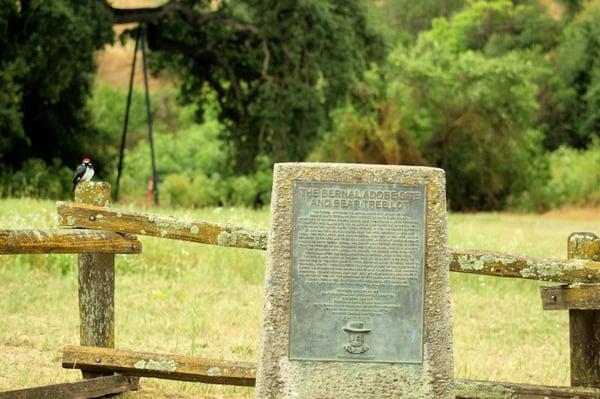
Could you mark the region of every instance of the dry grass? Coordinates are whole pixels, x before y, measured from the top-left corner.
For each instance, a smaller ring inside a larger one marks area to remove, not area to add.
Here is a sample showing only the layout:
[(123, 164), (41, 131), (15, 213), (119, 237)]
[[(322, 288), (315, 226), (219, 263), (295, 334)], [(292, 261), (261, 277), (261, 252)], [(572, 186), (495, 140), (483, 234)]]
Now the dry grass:
[(565, 6), (559, 2), (554, 0), (540, 0), (540, 3), (547, 8), (548, 12), (553, 18), (557, 20), (561, 18), (563, 15), (565, 10)]
[[(124, 30), (135, 28), (135, 24), (126, 24), (114, 26), (116, 40), (114, 45), (105, 47), (102, 51), (98, 52), (96, 58), (97, 66), (96, 81), (104, 83), (126, 90), (130, 79), (131, 67), (134, 48), (134, 40), (127, 40), (123, 46), (117, 38)], [(166, 2), (163, 0), (114, 0), (109, 2), (115, 7), (126, 8), (156, 7)], [(150, 91), (154, 91), (173, 88), (173, 84), (169, 78), (165, 76), (155, 77), (149, 75), (149, 85)], [(134, 83), (134, 87), (141, 89), (143, 88), (143, 82), (141, 52), (140, 52), (137, 59)]]
[[(211, 358), (254, 360), (257, 356), (257, 336), (262, 297), (264, 253), (255, 251), (230, 249), (152, 238), (143, 238), (144, 254), (117, 256), (116, 317), (116, 347), (138, 350), (193, 355)], [(566, 312), (542, 312), (537, 282), (453, 274), (451, 278), (454, 319), (455, 371), (457, 377), (564, 385), (568, 383), (568, 341)], [(0, 256), (0, 347), (4, 356), (0, 366), (0, 391), (80, 379), (78, 371), (62, 370), (60, 366), (61, 347), (78, 344), (77, 290), (74, 255), (29, 256)], [(566, 236), (573, 231), (595, 231), (600, 220), (600, 211), (586, 211), (583, 221), (572, 210), (563, 218), (557, 213), (547, 216), (496, 214), (450, 215), (449, 223), (451, 246), (489, 249), (541, 257), (565, 257)], [(123, 396), (131, 398), (252, 398), (253, 389), (143, 379), (141, 391)], [(0, 204), (0, 228), (44, 227), (54, 225), (54, 204), (48, 201), (3, 200)], [(159, 211), (200, 219), (226, 221), (251, 227), (266, 228), (268, 215), (266, 210), (256, 211), (241, 209), (209, 209), (192, 211)]]
[[(97, 66), (96, 81), (101, 82), (127, 91), (129, 82), (134, 48), (134, 40), (127, 40), (124, 45), (117, 39), (114, 45), (107, 46), (101, 51), (97, 53), (96, 58)], [(173, 83), (168, 77), (164, 76), (156, 77), (149, 74), (148, 84), (151, 92), (167, 90), (173, 87)], [(141, 53), (140, 51), (137, 56), (136, 67), (134, 78), (134, 87), (143, 91), (143, 75)], [(133, 24), (125, 25), (115, 26), (115, 33), (117, 38), (125, 29), (132, 29), (136, 26)]]

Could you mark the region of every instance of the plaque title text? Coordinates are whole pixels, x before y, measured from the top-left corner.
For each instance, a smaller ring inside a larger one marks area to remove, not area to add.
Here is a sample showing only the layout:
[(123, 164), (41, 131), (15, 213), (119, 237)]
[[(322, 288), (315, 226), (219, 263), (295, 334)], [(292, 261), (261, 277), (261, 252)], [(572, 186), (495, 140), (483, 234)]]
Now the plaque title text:
[(409, 208), (412, 202), (421, 200), (422, 192), (414, 191), (375, 190), (316, 188), (302, 188), (298, 190), (301, 197), (308, 199), (308, 205), (312, 207), (341, 208), (393, 209), (403, 210)]

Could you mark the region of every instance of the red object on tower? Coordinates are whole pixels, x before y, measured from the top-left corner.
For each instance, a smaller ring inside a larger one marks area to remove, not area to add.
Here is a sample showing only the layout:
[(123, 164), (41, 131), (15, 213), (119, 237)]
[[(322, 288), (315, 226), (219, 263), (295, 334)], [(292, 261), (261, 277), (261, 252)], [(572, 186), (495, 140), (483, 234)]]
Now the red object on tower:
[(147, 189), (146, 196), (146, 206), (147, 208), (152, 207), (153, 203), (154, 189), (154, 179), (151, 175), (148, 179)]

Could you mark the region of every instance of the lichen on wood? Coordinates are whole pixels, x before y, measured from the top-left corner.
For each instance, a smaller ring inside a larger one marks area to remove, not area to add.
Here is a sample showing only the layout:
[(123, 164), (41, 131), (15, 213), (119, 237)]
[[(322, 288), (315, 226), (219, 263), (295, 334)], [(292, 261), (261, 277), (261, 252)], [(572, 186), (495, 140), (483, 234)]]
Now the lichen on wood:
[[(114, 254), (83, 254), (78, 257), (78, 286), (80, 321), (80, 341), (82, 345), (105, 347), (114, 347), (115, 338), (114, 321), (115, 260)], [(110, 204), (111, 185), (104, 182), (81, 182), (75, 190), (75, 202), (91, 204), (96, 208), (101, 210)], [(64, 215), (62, 220), (66, 218), (70, 227), (75, 227), (77, 219), (75, 215)], [(89, 220), (103, 220), (97, 216), (101, 211), (87, 215)], [(99, 375), (95, 373), (82, 372), (84, 378), (94, 378)]]
[[(569, 309), (570, 358), (571, 386), (578, 386), (600, 387), (600, 338), (598, 334), (600, 327), (600, 310)], [(567, 242), (567, 251), (569, 259), (578, 259), (582, 260), (597, 259), (600, 255), (600, 238), (593, 233), (579, 232), (570, 235)], [(575, 294), (579, 296), (591, 293), (592, 297), (597, 296), (597, 286), (582, 285), (577, 288), (571, 289), (562, 293)], [(592, 298), (592, 302), (596, 299)]]
[(600, 262), (576, 259), (563, 260), (551, 259), (538, 259), (495, 252), (490, 251), (451, 249), (450, 271), (472, 273), (501, 277), (523, 278), (546, 281), (569, 283), (593, 283), (600, 282)]
[(240, 248), (258, 249), (265, 250), (267, 243), (266, 232), (253, 230), (227, 224), (185, 220), (172, 217), (161, 217), (151, 214), (133, 212), (107, 208), (84, 204), (57, 202), (58, 213), (62, 221), (67, 220), (67, 227), (74, 227), (124, 232), (210, 244)]
[(177, 364), (175, 361), (167, 359), (150, 359), (146, 360), (140, 360), (133, 365), (137, 369), (141, 369), (159, 371), (169, 372), (173, 372), (177, 370)]
[(248, 386), (254, 385), (256, 369), (255, 363), (236, 361), (205, 359), (196, 357), (166, 354), (159, 354), (102, 348), (69, 346), (64, 348), (62, 364), (64, 368), (76, 368), (87, 371), (106, 372), (117, 372), (133, 376), (158, 378), (175, 380), (203, 382), (207, 383)]
[(116, 233), (108, 231), (101, 231), (85, 229), (25, 229), (21, 230), (0, 230), (0, 254), (19, 254), (82, 253), (107, 253), (136, 254), (141, 252), (141, 243), (135, 236)]
[(579, 387), (569, 387), (549, 386), (504, 382), (467, 380), (455, 380), (456, 399), (596, 399), (600, 398), (600, 389)]

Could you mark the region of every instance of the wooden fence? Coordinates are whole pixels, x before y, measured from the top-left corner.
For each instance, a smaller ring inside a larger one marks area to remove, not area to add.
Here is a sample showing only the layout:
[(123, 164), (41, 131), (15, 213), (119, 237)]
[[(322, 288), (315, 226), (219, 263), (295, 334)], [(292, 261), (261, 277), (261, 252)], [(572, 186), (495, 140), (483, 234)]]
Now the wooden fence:
[[(114, 254), (139, 254), (143, 249), (135, 234), (139, 234), (237, 248), (266, 250), (267, 232), (246, 229), (226, 224), (185, 221), (170, 217), (159, 217), (144, 213), (137, 213), (106, 207), (110, 198), (110, 187), (107, 183), (95, 182), (80, 185), (77, 189), (74, 203), (58, 202), (57, 207), (61, 228), (56, 229), (0, 231), (0, 254), (78, 253), (79, 271), (80, 346), (64, 347), (62, 363), (64, 368), (82, 370), (84, 381), (0, 393), (0, 399), (67, 398), (93, 398), (138, 389), (138, 377), (145, 377), (228, 385), (254, 386), (257, 365), (251, 362), (216, 360), (185, 356), (114, 350)], [(564, 283), (559, 286), (541, 287), (541, 298), (544, 310), (569, 310), (571, 387), (559, 387), (487, 381), (455, 380), (457, 398), (468, 399), (514, 398), (531, 399), (554, 398), (600, 399), (600, 283), (600, 238), (591, 233), (573, 233), (568, 238), (568, 260), (537, 259), (487, 251), (451, 249), (450, 270), (456, 272), (482, 274), (499, 277), (519, 278)]]

